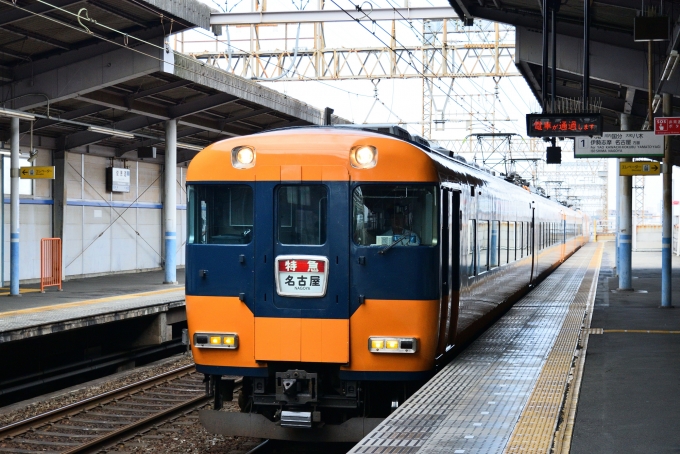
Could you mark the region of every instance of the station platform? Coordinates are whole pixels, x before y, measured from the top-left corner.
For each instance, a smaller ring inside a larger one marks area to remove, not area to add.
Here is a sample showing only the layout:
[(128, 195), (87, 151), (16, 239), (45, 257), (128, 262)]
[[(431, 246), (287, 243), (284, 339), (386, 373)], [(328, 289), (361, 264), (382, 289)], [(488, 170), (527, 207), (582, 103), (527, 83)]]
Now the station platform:
[[(468, 347), (350, 451), (354, 453), (552, 453), (679, 452), (680, 436), (674, 425), (680, 416), (678, 379), (680, 368), (680, 309), (660, 309), (661, 253), (633, 253), (634, 284), (647, 292), (616, 292), (614, 241), (588, 244), (571, 257)], [(680, 282), (674, 282), (674, 295), (680, 295)], [(674, 267), (680, 268), (680, 259), (674, 257)]]
[(8, 342), (100, 324), (157, 314), (165, 318), (159, 326), (171, 325), (185, 318), (184, 270), (180, 268), (177, 272), (178, 284), (163, 284), (164, 271), (157, 271), (110, 275), (64, 281), (60, 292), (56, 287), (45, 288), (45, 293), (41, 293), (39, 284), (22, 285), (20, 289), (21, 297), (10, 297), (5, 289), (5, 296), (0, 296), (0, 343)]

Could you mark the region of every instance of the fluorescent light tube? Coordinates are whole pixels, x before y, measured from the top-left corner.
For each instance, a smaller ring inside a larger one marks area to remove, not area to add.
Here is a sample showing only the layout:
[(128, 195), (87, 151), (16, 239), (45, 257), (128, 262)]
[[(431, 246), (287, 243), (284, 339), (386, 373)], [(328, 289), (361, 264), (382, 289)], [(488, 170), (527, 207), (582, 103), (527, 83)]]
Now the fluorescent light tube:
[(88, 131), (115, 136), (125, 138), (132, 139), (135, 137), (133, 133), (112, 129), (96, 126), (88, 126)]

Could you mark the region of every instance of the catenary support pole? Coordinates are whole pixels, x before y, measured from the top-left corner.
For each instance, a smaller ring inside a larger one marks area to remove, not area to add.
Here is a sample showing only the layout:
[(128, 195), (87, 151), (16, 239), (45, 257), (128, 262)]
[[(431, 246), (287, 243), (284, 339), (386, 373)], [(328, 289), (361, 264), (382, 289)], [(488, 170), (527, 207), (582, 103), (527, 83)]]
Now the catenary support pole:
[(543, 25), (542, 48), (542, 77), (541, 81), (542, 99), (542, 107), (544, 113), (548, 112), (547, 108), (547, 82), (548, 60), (548, 4), (549, 4), (548, 0), (543, 0), (542, 4), (543, 14)]
[[(557, 37), (556, 22), (556, 9), (554, 4), (551, 10), (551, 91), (550, 89), (551, 97), (551, 110), (554, 114), (556, 107), (555, 108), (556, 99), (556, 53), (557, 49), (556, 44)], [(553, 137), (553, 142), (552, 146), (555, 146), (555, 140)]]
[(590, 41), (589, 37), (590, 35), (589, 31), (590, 27), (590, 1), (584, 1), (584, 47), (583, 70), (583, 95), (584, 107), (587, 107), (589, 94), (589, 51)]
[[(664, 143), (665, 155), (663, 161), (663, 193), (662, 216), (662, 274), (661, 297), (661, 308), (667, 308), (672, 307), (671, 295), (672, 287), (671, 281), (672, 263), (672, 249), (671, 247), (672, 235), (672, 162), (670, 138), (667, 134), (664, 138)], [(672, 116), (672, 98), (670, 93), (663, 93), (663, 110), (664, 116)]]
[(10, 296), (20, 296), (19, 287), (19, 235), (20, 231), (19, 212), (19, 169), (20, 165), (19, 132), (19, 118), (11, 118), (10, 121), (11, 136), (10, 141), (10, 151), (11, 155), (10, 162), (11, 191), (10, 210)]
[(177, 121), (173, 119), (165, 122), (166, 145), (164, 167), (165, 165), (164, 182), (164, 214), (165, 248), (165, 284), (174, 284), (177, 282), (176, 277), (176, 171), (177, 163)]

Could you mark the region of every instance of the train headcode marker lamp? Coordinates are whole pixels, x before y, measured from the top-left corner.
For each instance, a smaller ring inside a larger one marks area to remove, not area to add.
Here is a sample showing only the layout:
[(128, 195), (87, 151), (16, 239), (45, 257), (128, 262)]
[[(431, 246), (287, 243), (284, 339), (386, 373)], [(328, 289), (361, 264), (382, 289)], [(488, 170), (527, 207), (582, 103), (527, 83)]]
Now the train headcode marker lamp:
[(561, 148), (555, 146), (554, 137), (602, 136), (603, 127), (603, 120), (601, 114), (586, 113), (576, 113), (572, 114), (526, 114), (527, 130), (527, 136), (531, 137), (546, 138), (553, 138), (552, 145), (554, 146), (547, 147), (547, 157), (546, 162), (549, 164), (557, 164), (561, 163)]

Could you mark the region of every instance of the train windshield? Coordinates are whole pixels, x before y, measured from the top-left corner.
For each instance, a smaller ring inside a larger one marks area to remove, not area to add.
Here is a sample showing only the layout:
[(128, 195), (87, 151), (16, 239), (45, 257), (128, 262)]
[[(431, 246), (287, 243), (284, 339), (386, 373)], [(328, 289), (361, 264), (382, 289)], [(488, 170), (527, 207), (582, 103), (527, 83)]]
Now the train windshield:
[(251, 242), (253, 229), (253, 190), (250, 186), (242, 185), (210, 184), (206, 185), (188, 185), (188, 244), (246, 244)]
[(278, 192), (278, 240), (281, 244), (294, 245), (321, 245), (326, 243), (327, 226), (328, 189), (321, 185), (295, 185), (293, 186), (280, 186)]
[(398, 243), (394, 246), (429, 246), (437, 244), (437, 192), (435, 186), (415, 185), (374, 185), (360, 185), (353, 192), (353, 237), (355, 244), (363, 246), (387, 246)]

